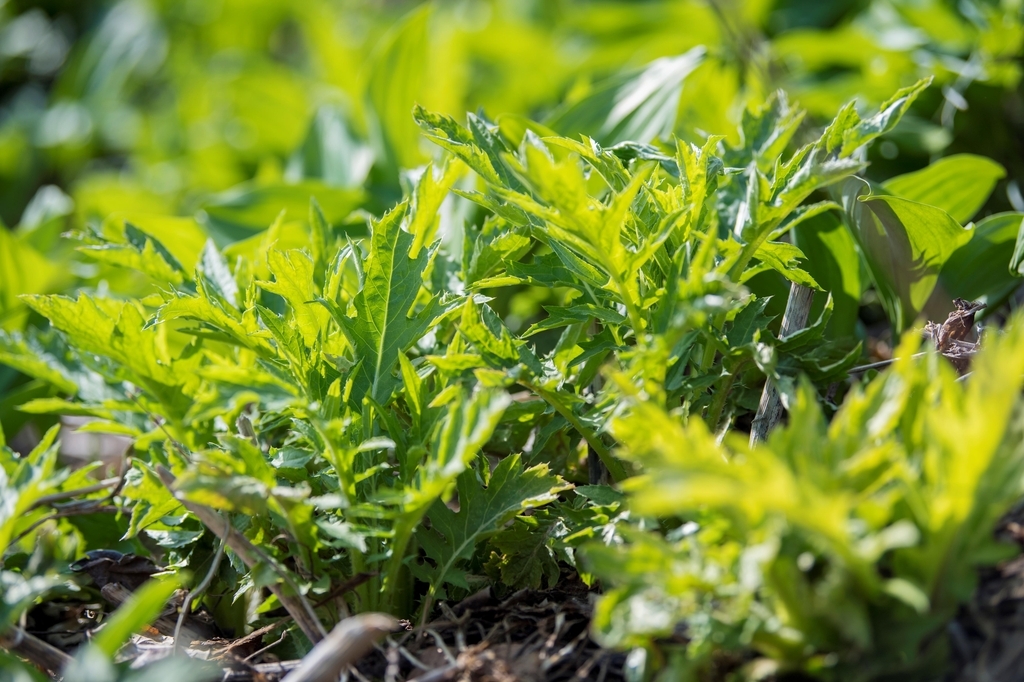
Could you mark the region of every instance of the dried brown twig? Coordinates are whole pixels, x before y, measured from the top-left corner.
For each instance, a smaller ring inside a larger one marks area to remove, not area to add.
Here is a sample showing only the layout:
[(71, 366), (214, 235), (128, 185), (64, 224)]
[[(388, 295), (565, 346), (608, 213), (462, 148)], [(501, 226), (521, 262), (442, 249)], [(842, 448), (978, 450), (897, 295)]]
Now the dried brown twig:
[[(219, 538), (250, 568), (261, 562), (276, 569), (275, 562), (240, 533), (217, 511), (189, 500), (176, 489), (176, 479), (172, 473), (161, 465), (157, 470), (158, 475), (169, 491), (213, 533)], [(304, 598), (289, 576), (281, 570), (277, 571), (295, 594), (289, 594), (278, 584), (273, 584), (269, 587), (309, 640), (315, 645), (326, 637), (326, 632), (308, 601)]]
[(0, 648), (5, 649), (53, 675), (57, 675), (65, 668), (72, 658), (62, 651), (18, 627), (12, 627), (6, 632), (0, 635)]
[(284, 678), (283, 682), (314, 682), (337, 679), (341, 671), (348, 665), (354, 662), (372, 649), (375, 642), (381, 637), (397, 628), (399, 622), (391, 616), (379, 613), (367, 613), (342, 620), (325, 639), (318, 643), (297, 668), (291, 672)]

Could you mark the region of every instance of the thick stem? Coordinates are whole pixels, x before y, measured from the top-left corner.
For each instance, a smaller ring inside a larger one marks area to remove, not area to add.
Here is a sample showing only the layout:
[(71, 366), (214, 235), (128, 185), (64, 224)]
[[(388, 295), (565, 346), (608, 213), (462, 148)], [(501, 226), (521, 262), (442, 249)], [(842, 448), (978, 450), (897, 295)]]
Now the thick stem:
[(12, 627), (0, 635), (0, 647), (28, 661), (34, 665), (55, 675), (59, 674), (73, 659), (62, 651), (18, 627)]
[[(782, 405), (778, 391), (770, 380), (766, 380), (758, 409), (752, 424), (750, 436), (750, 445), (753, 446), (766, 439), (767, 435), (780, 419), (782, 414)], [(779, 339), (783, 340), (791, 334), (806, 327), (814, 292), (809, 288), (792, 283), (786, 309), (781, 324)]]

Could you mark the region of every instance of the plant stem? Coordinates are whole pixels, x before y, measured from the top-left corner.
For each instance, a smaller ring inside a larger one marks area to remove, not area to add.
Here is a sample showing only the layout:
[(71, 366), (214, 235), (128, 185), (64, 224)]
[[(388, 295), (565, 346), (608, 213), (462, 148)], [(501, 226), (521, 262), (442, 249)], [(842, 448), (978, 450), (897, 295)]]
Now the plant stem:
[[(752, 424), (750, 436), (750, 445), (753, 446), (764, 440), (781, 417), (782, 409), (781, 401), (778, 391), (768, 377), (765, 384), (758, 409)], [(779, 337), (780, 341), (806, 326), (814, 293), (812, 289), (792, 283), (786, 309), (781, 324)]]
[(572, 411), (564, 406), (554, 393), (534, 384), (524, 383), (523, 385), (533, 391), (549, 404), (578, 431), (583, 438), (598, 456), (607, 469), (614, 482), (618, 482), (630, 477), (622, 463), (612, 455), (609, 449), (591, 429), (583, 424)]

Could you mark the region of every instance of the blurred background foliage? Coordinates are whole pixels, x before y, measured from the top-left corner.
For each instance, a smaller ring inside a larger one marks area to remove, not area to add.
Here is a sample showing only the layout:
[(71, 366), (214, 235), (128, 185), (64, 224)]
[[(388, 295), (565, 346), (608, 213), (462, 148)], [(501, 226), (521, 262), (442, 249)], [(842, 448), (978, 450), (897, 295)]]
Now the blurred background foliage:
[[(440, 0), (430, 3), (390, 0), (118, 0), (0, 0), (0, 219), (9, 229), (0, 231), (0, 330), (17, 331), (31, 321), (17, 295), (87, 288), (138, 294), (138, 276), (83, 257), (60, 235), (69, 230), (104, 230), (145, 215), (180, 216), (181, 252), (194, 252), (208, 235), (223, 249), (264, 231), (285, 208), (284, 224), (305, 222), (309, 197), (315, 195), (334, 227), (359, 234), (367, 213), (379, 215), (400, 197), (431, 152), (410, 115), (415, 103), (462, 120), (464, 112), (481, 110), (507, 130), (523, 132), (535, 120), (566, 136), (584, 132), (605, 143), (669, 133), (698, 143), (714, 132), (735, 145), (741, 113), (781, 89), (810, 114), (804, 126), (818, 125), (854, 97), (865, 110), (926, 75), (937, 78), (897, 128), (872, 149), (868, 177), (878, 181), (925, 167), (936, 158), (964, 151), (993, 158), (1008, 171), (975, 219), (1002, 211), (1024, 211), (1024, 96), (1021, 89), (1022, 0)], [(25, 419), (10, 409), (41, 389), (9, 369), (0, 369), (0, 419), (11, 436)], [(632, 94), (634, 107), (653, 106), (643, 131), (615, 128), (615, 108)], [(526, 291), (499, 305), (525, 322), (550, 292)], [(634, 78), (646, 64), (699, 47), (707, 51), (701, 60), (663, 62)], [(673, 117), (650, 95), (658, 88), (679, 100)]]

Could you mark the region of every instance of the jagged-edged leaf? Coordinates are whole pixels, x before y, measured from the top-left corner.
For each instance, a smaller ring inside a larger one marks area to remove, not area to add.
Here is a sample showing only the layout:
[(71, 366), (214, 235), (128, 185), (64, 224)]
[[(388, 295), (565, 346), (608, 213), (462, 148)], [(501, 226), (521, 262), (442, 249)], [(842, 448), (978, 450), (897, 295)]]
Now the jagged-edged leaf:
[(485, 223), (484, 228), (479, 234), (466, 236), (470, 246), (464, 249), (463, 270), (466, 283), (473, 286), (499, 269), (502, 265), (515, 262), (527, 252), (533, 243), (530, 238), (516, 229), (501, 229), (508, 224), (499, 218)]
[(329, 318), (329, 311), (316, 302), (318, 293), (314, 278), (313, 261), (305, 252), (298, 250), (280, 251), (273, 248), (268, 254), (268, 263), (274, 278), (273, 282), (257, 282), (261, 288), (284, 298), (293, 313), (293, 320), (306, 346), (311, 347), (324, 331), (326, 323)]
[[(918, 81), (913, 85), (899, 90), (888, 100), (881, 105), (877, 114), (865, 120), (858, 120), (856, 124), (842, 132), (841, 156), (847, 156), (874, 139), (892, 130), (917, 98), (931, 83), (933, 78), (929, 77)], [(840, 116), (846, 120), (850, 116), (848, 107)], [(858, 118), (854, 110), (853, 121)], [(848, 127), (845, 122), (842, 127)]]
[(543, 306), (548, 316), (532, 326), (522, 335), (525, 338), (542, 331), (559, 328), (595, 319), (605, 324), (619, 325), (626, 321), (626, 317), (614, 309), (587, 303), (569, 306)]
[(101, 262), (142, 272), (161, 283), (167, 283), (178, 286), (187, 278), (186, 272), (178, 261), (160, 241), (125, 221), (123, 237), (127, 243), (106, 242), (101, 244), (92, 244), (78, 247), (78, 250)]
[(492, 156), (480, 145), (472, 132), (449, 116), (433, 113), (417, 105), (414, 110), (414, 119), (425, 133), (426, 137), (442, 148), (447, 150), (460, 159), (488, 183), (499, 184), (506, 184), (510, 178), (508, 168), (497, 158)]
[(759, 331), (767, 329), (767, 325), (773, 318), (763, 313), (769, 301), (766, 297), (761, 299), (751, 300), (735, 317), (730, 328), (727, 333), (727, 339), (731, 347), (736, 348), (746, 346), (754, 342)]
[[(789, 243), (768, 241), (760, 245), (753, 256), (765, 267), (777, 272), (790, 281), (814, 289), (821, 291), (822, 288), (809, 273), (802, 269), (803, 263), (807, 260), (805, 254), (796, 246)], [(741, 281), (747, 278), (749, 274), (745, 273)]]
[(491, 538), (490, 543), (497, 551), (492, 552), (491, 559), (488, 563), (488, 571), (497, 570), (503, 583), (517, 589), (539, 589), (546, 580), (548, 586), (554, 586), (558, 581), (560, 574), (557, 558), (549, 545), (549, 534), (552, 523), (541, 524), (537, 522), (536, 517), (519, 517), (511, 527), (501, 531)]
[(353, 319), (334, 307), (332, 312), (354, 348), (358, 365), (355, 371), (350, 399), (354, 406), (360, 406), (364, 397), (369, 397), (380, 406), (386, 404), (398, 382), (394, 372), (398, 363), (398, 356), (418, 340), (432, 322), (436, 309), (436, 299), (423, 309), (410, 316), (421, 285), (421, 277), (428, 259), (427, 252), (422, 252), (414, 259), (409, 254), (414, 237), (401, 229), (401, 222), (407, 206), (403, 203), (373, 224), (368, 258), (365, 264), (364, 285), (353, 301), (356, 313)]
[(491, 437), (510, 401), (508, 395), (502, 391), (482, 388), (467, 396), (458, 392), (458, 387), (453, 400), (448, 406), (445, 418), (436, 426), (425, 461), (413, 464), (414, 470), (401, 472), (402, 478), (412, 482), (400, 494), (400, 511), (394, 523), (394, 537), (392, 554), (386, 569), (387, 589), (394, 590), (399, 566), (403, 563), (405, 548), (427, 512), (441, 497), (458, 476), (463, 473)]
[(481, 487), (474, 474), (468, 472), (458, 478), (459, 512), (454, 512), (440, 501), (435, 502), (428, 513), (431, 523), (431, 529), (422, 529), (417, 535), (428, 556), (436, 565), (436, 586), (448, 580), (461, 587), (468, 587), (458, 577), (457, 569), (460, 563), (470, 558), (478, 542), (497, 531), (504, 523), (525, 510), (546, 504), (557, 498), (557, 493), (570, 487), (561, 478), (550, 474), (547, 465), (539, 465), (525, 470), (519, 455), (512, 455), (502, 460), (492, 473), (485, 489)]

